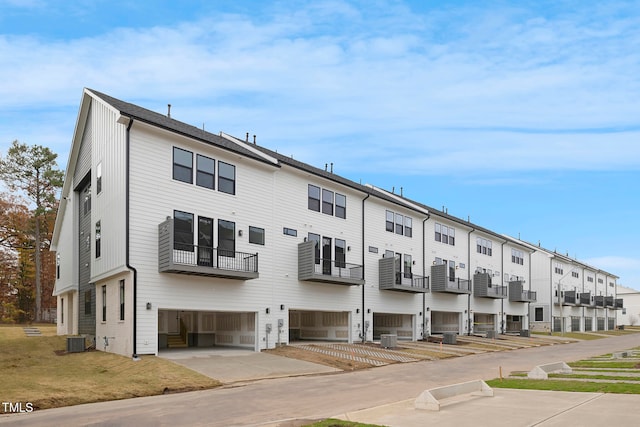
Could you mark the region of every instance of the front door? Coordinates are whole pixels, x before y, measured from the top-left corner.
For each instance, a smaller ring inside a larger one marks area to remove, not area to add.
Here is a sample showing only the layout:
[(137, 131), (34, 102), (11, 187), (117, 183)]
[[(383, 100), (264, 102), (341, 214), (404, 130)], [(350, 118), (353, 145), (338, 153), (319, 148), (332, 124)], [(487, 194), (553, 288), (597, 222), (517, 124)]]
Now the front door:
[(322, 250), (322, 266), (323, 264), (322, 270), (323, 274), (327, 275), (331, 275), (331, 270), (332, 265), (331, 256), (331, 249), (332, 239), (327, 237), (323, 237), (322, 241), (323, 245)]
[(213, 220), (210, 218), (202, 217), (198, 217), (198, 265), (204, 266), (213, 267)]

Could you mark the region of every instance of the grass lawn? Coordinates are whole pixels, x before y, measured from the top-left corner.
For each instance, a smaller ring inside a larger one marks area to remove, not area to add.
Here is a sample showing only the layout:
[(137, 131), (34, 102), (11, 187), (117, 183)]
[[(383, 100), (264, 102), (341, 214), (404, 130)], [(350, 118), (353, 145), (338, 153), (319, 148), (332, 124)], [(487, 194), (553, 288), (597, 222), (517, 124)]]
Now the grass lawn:
[(591, 392), (608, 393), (631, 394), (640, 394), (640, 384), (595, 382), (581, 381), (549, 380), (511, 379), (495, 379), (486, 382), (490, 387), (497, 388), (505, 388), (535, 390), (565, 391), (572, 392)]
[(31, 402), (35, 408), (41, 409), (86, 403), (160, 394), (172, 392), (207, 389), (219, 386), (219, 382), (163, 359), (152, 356), (142, 356), (140, 361), (134, 362), (131, 358), (99, 351), (66, 354), (66, 336), (56, 336), (55, 325), (37, 325), (44, 336), (38, 337), (26, 337), (21, 326), (0, 326), (0, 376), (2, 383), (0, 394), (1, 401), (20, 402)]

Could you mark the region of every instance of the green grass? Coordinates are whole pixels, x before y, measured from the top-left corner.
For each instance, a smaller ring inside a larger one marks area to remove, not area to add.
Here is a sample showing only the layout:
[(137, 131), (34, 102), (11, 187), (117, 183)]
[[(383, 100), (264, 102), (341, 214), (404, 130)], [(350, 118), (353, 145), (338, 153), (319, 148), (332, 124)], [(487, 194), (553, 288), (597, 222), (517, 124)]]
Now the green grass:
[(55, 353), (66, 349), (66, 336), (55, 336), (55, 326), (39, 326), (43, 337), (26, 337), (21, 326), (0, 326), (0, 377), (2, 381), (2, 401), (21, 402), (31, 402), (35, 408), (40, 409), (160, 394), (171, 392), (206, 389), (220, 386), (219, 382), (163, 359), (152, 356), (143, 356), (140, 361), (135, 362), (130, 358), (110, 353), (95, 351), (59, 355)]
[(640, 370), (637, 376), (618, 376), (614, 375), (594, 374), (595, 375), (577, 373), (571, 374), (548, 374), (548, 378), (558, 378), (581, 379), (594, 379), (605, 380), (628, 381), (640, 381)]
[(546, 380), (512, 379), (495, 379), (486, 382), (490, 387), (497, 388), (509, 388), (514, 389), (537, 390), (559, 391), (574, 392), (591, 392), (606, 393), (629, 394), (640, 394), (640, 384), (618, 383), (606, 383), (582, 381)]
[(585, 340), (594, 340), (606, 338), (600, 335), (591, 334), (587, 333), (575, 332), (565, 332), (563, 333), (559, 332), (555, 332), (551, 335), (558, 337), (570, 338), (574, 339)]
[(599, 368), (612, 369), (617, 368), (636, 369), (640, 368), (640, 363), (637, 361), (624, 361), (620, 359), (615, 359), (610, 361), (602, 360), (585, 360), (574, 362), (567, 363), (569, 366), (577, 368)]

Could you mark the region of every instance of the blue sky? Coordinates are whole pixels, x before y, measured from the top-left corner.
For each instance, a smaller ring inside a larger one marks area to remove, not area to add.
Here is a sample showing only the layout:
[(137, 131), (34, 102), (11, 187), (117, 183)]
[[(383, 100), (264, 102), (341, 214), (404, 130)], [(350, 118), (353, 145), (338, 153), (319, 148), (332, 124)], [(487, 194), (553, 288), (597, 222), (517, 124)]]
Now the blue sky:
[(48, 146), (58, 153), (62, 168), (66, 163), (82, 89), (86, 86), (162, 113), (172, 103), (172, 117), (214, 132), (223, 131), (243, 138), (246, 132), (257, 135), (258, 143), (318, 167), (334, 162), (334, 171), (350, 179), (388, 189), (402, 187), (404, 195), (499, 232), (543, 245), (618, 275), (622, 285), (640, 289), (640, 196), (640, 1), (292, 1), (280, 2), (224, 1), (93, 1), (0, 0), (0, 155), (15, 140)]

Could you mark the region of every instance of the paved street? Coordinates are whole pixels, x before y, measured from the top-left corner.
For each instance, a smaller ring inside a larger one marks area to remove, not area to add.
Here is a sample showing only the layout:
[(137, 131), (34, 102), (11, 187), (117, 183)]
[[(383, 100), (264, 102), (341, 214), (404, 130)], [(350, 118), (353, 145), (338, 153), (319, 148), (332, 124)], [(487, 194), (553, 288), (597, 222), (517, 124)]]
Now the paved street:
[(318, 419), (394, 403), (414, 398), (427, 388), (477, 379), (490, 379), (498, 377), (501, 367), (504, 374), (517, 370), (529, 370), (536, 365), (558, 361), (570, 361), (640, 346), (640, 333), (616, 337), (566, 344), (473, 355), (444, 360), (404, 363), (350, 373), (326, 374), (261, 380), (213, 390), (133, 399), (40, 411), (29, 414), (8, 415), (0, 416), (0, 424), (31, 426), (70, 425), (203, 426), (264, 425), (287, 425), (283, 420), (298, 419)]

